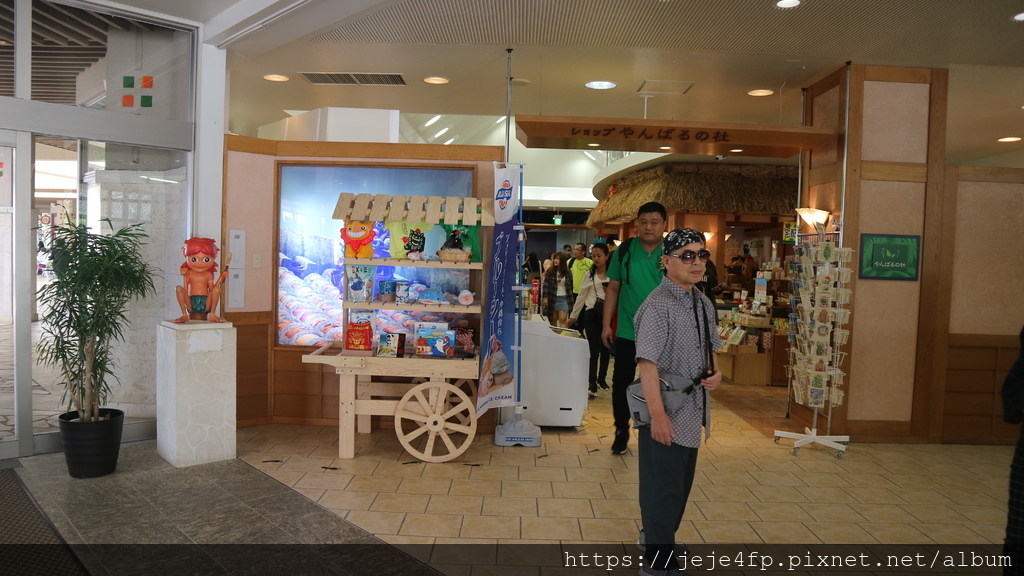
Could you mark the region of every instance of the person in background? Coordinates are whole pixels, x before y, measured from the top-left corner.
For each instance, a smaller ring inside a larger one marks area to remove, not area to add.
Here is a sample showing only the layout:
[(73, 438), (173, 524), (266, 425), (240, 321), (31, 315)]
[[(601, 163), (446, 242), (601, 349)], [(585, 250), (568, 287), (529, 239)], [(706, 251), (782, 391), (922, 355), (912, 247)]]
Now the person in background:
[(522, 276), (524, 284), (530, 284), (535, 279), (539, 279), (541, 275), (541, 266), (538, 260), (536, 253), (532, 252), (528, 254), (528, 255), (523, 264), (523, 272)]
[(573, 303), (572, 277), (563, 259), (563, 255), (555, 252), (552, 256), (552, 264), (544, 276), (542, 284), (542, 306), (551, 326), (566, 328), (568, 324), (568, 315)]
[(748, 244), (743, 244), (743, 276), (752, 277), (756, 276), (758, 266), (757, 262), (750, 253), (750, 249)]
[[(1004, 576), (1024, 574), (1024, 429), (1023, 427), (1015, 448), (1010, 471), (1008, 510), (1003, 553), (1010, 558), (1010, 562), (1004, 568)], [(1005, 422), (1012, 424), (1024, 423), (1024, 329), (1020, 332), (1021, 352), (1008, 374), (1001, 390), (1003, 405), (1003, 418)]]
[[(711, 418), (708, 393), (718, 387), (722, 377), (713, 351), (721, 347), (721, 341), (715, 328), (714, 305), (695, 287), (705, 274), (705, 263), (710, 256), (701, 233), (688, 227), (671, 231), (664, 240), (660, 261), (666, 275), (642, 304), (634, 317), (635, 353), (639, 368), (641, 385), (650, 413), (650, 424), (638, 427), (639, 466), (639, 499), (642, 529), (637, 545), (645, 550), (641, 575), (654, 576), (681, 574), (675, 549), (675, 534), (680, 525), (694, 480), (703, 427), (705, 440), (711, 436)], [(660, 394), (659, 375), (670, 374), (693, 380), (695, 386), (679, 408), (668, 414)]]
[(561, 254), (558, 252), (551, 252), (548, 258), (543, 262), (542, 269), (542, 275), (546, 275), (552, 264), (553, 260), (555, 256)]
[(563, 262), (566, 262), (568, 266), (568, 261), (572, 256), (572, 246), (569, 244), (565, 244), (563, 247)]
[[(718, 295), (722, 292), (722, 286), (720, 285), (716, 266), (710, 258), (706, 261), (706, 270), (703, 278), (697, 285), (698, 289), (707, 296), (713, 305), (716, 303)], [(717, 317), (717, 308), (716, 310), (716, 319)]]
[(585, 333), (588, 341), (590, 353), (589, 366), (589, 395), (596, 398), (598, 387), (605, 390), (609, 389), (606, 379), (610, 355), (601, 338), (605, 292), (605, 287), (609, 281), (606, 274), (609, 255), (608, 244), (594, 244), (592, 254), (594, 266), (582, 276), (580, 289), (569, 318), (569, 326), (586, 322)]
[[(573, 278), (574, 297), (578, 298), (580, 289), (584, 275), (594, 266), (594, 261), (587, 257), (587, 246), (583, 243), (576, 243), (573, 248), (573, 255), (567, 262), (567, 266)], [(588, 324), (585, 317), (587, 313), (584, 309), (577, 324), (581, 332), (585, 334)]]
[(744, 266), (743, 265), (743, 256), (738, 255), (733, 257), (732, 258), (730, 264), (725, 267), (727, 274), (742, 275)]
[[(667, 212), (662, 204), (650, 201), (638, 209), (637, 225), (639, 236), (625, 240), (613, 253), (608, 268), (609, 283), (606, 290), (602, 328), (602, 340), (605, 345), (615, 350), (615, 361), (613, 371), (612, 398), (615, 434), (611, 448), (612, 454), (624, 454), (628, 443), (630, 418), (626, 395), (626, 389), (635, 378), (636, 371), (635, 336), (633, 325), (633, 317), (650, 292), (659, 285), (663, 276), (661, 265), (661, 245), (667, 221)], [(613, 330), (613, 318), (618, 323)]]

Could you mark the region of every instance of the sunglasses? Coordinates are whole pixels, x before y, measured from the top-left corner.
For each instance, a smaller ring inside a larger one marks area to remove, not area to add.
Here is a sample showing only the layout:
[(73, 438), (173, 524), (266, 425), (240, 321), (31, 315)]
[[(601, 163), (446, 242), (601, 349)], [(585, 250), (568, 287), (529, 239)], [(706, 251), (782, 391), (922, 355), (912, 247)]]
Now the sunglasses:
[(692, 263), (695, 258), (699, 258), (701, 262), (706, 263), (709, 259), (711, 255), (710, 250), (702, 249), (696, 252), (687, 249), (680, 254), (667, 254), (667, 256), (680, 259), (684, 263)]

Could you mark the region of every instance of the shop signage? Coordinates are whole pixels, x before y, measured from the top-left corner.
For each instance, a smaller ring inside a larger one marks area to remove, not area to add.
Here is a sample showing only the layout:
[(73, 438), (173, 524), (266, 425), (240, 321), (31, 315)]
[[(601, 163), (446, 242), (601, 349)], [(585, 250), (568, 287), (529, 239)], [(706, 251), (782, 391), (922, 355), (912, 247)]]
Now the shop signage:
[(485, 311), (484, 332), (481, 339), (482, 362), (478, 386), (477, 413), (478, 417), (492, 407), (511, 406), (519, 402), (519, 389), (518, 366), (512, 362), (518, 355), (514, 354), (515, 312), (514, 279), (519, 268), (518, 259), (518, 235), (516, 228), (519, 223), (519, 205), (522, 181), (522, 165), (511, 165), (501, 168), (495, 167), (494, 195), (495, 208), (494, 240), (492, 244), (491, 275), (488, 280), (487, 301)]
[(782, 241), (785, 244), (796, 244), (799, 228), (797, 222), (783, 222)]
[(919, 268), (920, 236), (867, 234), (862, 234), (860, 244), (860, 264), (858, 278), (863, 279), (896, 280), (907, 280), (914, 281), (918, 280)]

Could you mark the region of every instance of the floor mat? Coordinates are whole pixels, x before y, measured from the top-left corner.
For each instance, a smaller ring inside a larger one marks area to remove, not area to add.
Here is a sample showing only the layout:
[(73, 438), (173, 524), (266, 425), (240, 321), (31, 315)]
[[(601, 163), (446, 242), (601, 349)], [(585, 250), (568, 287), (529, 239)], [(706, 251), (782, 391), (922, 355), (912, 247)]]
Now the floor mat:
[(0, 469), (0, 546), (0, 573), (7, 575), (85, 575), (89, 573), (57, 533), (48, 520), (28, 494), (14, 469)]

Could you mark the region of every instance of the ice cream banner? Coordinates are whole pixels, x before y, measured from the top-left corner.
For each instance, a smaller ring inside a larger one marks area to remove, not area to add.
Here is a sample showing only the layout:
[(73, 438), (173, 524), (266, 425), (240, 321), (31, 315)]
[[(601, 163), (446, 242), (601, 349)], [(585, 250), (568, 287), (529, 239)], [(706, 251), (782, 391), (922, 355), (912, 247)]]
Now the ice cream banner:
[(518, 269), (518, 236), (515, 226), (518, 222), (518, 211), (522, 171), (521, 165), (499, 168), (496, 164), (494, 207), (495, 222), (492, 259), (485, 313), (484, 332), (481, 339), (483, 357), (478, 385), (477, 416), (481, 415), (492, 407), (515, 405), (519, 397), (517, 386), (509, 386), (516, 382), (511, 361), (515, 332), (515, 301), (514, 290), (515, 274)]

